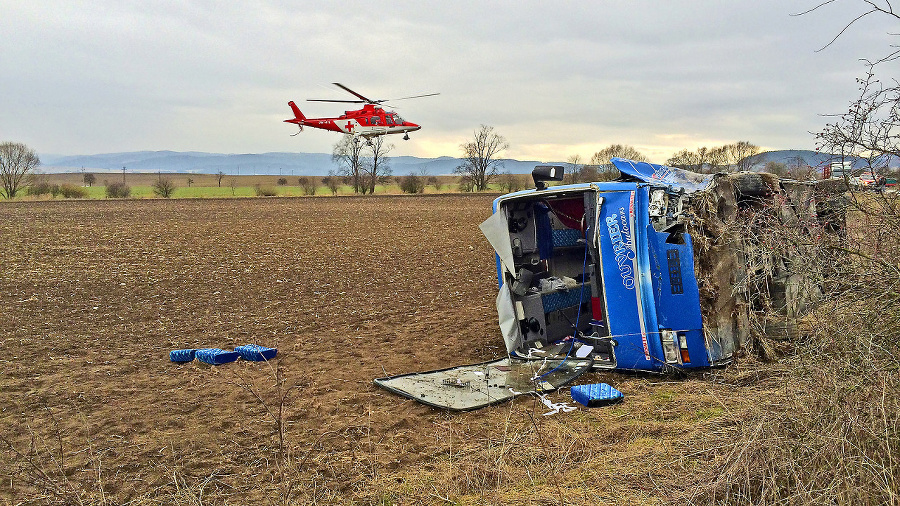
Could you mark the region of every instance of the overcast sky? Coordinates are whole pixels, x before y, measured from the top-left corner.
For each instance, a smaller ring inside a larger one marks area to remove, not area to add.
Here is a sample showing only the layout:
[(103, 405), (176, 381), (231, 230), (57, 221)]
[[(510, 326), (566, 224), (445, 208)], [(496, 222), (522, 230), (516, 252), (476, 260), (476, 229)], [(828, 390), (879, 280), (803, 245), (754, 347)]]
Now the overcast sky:
[(81, 154), (145, 150), (257, 153), (273, 151), (329, 153), (339, 134), (312, 129), (292, 138), (295, 127), (281, 121), (292, 116), (286, 102), (294, 99), (308, 117), (335, 116), (347, 108), (341, 104), (306, 102), (309, 98), (353, 99), (329, 83), (339, 82), (373, 99), (439, 92), (439, 96), (399, 102), (398, 114), (424, 127), (407, 142), (395, 135), (393, 156), (460, 156), (459, 144), (469, 139), (480, 124), (492, 125), (511, 144), (505, 155), (522, 160), (561, 161), (576, 153), (585, 158), (612, 142), (634, 145), (659, 163), (679, 149), (747, 140), (768, 149), (814, 149), (814, 133), (827, 121), (821, 114), (844, 111), (856, 90), (855, 78), (865, 71), (858, 58), (876, 58), (887, 53), (892, 27), (885, 15), (854, 26), (826, 50), (816, 53), (865, 7), (861, 0), (841, 0), (804, 16), (790, 16), (815, 6), (818, 0), (706, 0), (541, 2), (429, 1), (259, 1), (255, 2), (107, 0), (45, 2), (0, 0), (0, 141), (24, 142), (40, 153)]

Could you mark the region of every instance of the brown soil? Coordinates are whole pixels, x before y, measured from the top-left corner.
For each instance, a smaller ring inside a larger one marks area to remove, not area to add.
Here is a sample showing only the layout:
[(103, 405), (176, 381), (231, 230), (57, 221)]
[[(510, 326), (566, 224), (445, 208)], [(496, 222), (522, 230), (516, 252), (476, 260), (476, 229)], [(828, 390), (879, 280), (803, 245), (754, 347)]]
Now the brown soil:
[[(402, 197), (42, 202), (0, 203), (0, 452), (0, 504), (24, 501), (165, 504), (356, 503), (360, 504), (485, 503), (580, 504), (661, 502), (693, 489), (699, 469), (716, 463), (702, 448), (713, 447), (763, 388), (735, 367), (685, 379), (593, 373), (578, 382), (607, 381), (627, 395), (623, 405), (543, 417), (544, 407), (531, 397), (469, 413), (448, 414), (380, 390), (371, 383), (375, 377), (484, 361), (504, 355), (495, 312), (496, 276), (493, 253), (476, 226), (490, 214), (492, 195), (456, 196)], [(169, 349), (237, 346), (248, 342), (280, 348), (273, 364), (241, 362), (213, 367), (194, 362), (179, 366), (168, 361)], [(554, 402), (571, 401), (565, 389), (549, 396)]]

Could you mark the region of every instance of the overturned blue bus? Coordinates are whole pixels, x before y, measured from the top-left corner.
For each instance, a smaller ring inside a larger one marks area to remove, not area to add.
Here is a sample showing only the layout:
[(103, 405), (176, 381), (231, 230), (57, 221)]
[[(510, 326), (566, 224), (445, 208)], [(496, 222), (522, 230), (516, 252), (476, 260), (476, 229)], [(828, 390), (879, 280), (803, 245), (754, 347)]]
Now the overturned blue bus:
[(710, 185), (714, 176), (695, 174), (658, 165), (615, 158), (611, 162), (623, 176), (620, 180), (546, 187), (540, 179), (561, 180), (561, 167), (538, 167), (535, 172), (537, 188), (504, 195), (493, 201), (493, 215), (480, 226), (496, 251), (497, 271), (500, 287), (496, 302), (500, 325), (509, 354), (530, 358), (563, 354), (592, 358), (594, 368), (660, 371), (672, 368), (708, 367), (727, 363), (733, 354), (733, 342), (704, 331), (691, 235), (686, 230), (691, 215), (687, 200)]

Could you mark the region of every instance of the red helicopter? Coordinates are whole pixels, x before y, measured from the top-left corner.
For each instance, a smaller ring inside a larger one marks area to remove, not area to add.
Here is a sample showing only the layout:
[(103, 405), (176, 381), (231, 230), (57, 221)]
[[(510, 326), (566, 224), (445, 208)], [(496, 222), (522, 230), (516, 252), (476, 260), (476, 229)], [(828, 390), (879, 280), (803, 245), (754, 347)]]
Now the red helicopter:
[(292, 100), (288, 104), (296, 117), (283, 122), (297, 124), (301, 130), (306, 126), (357, 136), (361, 136), (367, 139), (383, 135), (404, 133), (403, 140), (409, 140), (408, 132), (420, 130), (420, 125), (403, 120), (399, 115), (392, 111), (385, 111), (380, 105), (390, 100), (401, 100), (439, 95), (435, 93), (392, 99), (371, 100), (339, 83), (332, 83), (355, 96), (358, 100), (309, 99), (308, 101), (318, 102), (361, 103), (365, 104), (361, 110), (347, 111), (342, 115), (334, 118), (307, 118)]

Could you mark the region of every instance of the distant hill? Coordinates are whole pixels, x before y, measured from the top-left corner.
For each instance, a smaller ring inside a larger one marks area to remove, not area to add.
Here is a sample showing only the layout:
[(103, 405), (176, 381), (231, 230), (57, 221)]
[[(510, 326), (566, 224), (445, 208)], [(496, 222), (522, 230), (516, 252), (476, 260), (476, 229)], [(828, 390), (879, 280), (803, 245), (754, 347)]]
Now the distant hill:
[[(38, 171), (45, 173), (80, 172), (120, 172), (124, 166), (128, 172), (155, 173), (189, 173), (214, 174), (221, 171), (229, 175), (279, 175), (296, 176), (325, 175), (338, 167), (332, 162), (330, 154), (318, 153), (291, 153), (279, 152), (255, 154), (230, 154), (195, 152), (154, 151), (133, 152), (70, 156), (47, 154), (40, 155), (43, 164)], [(408, 156), (390, 157), (390, 166), (394, 175), (405, 175), (411, 173), (434, 175), (452, 174), (454, 169), (461, 164), (462, 159), (451, 157), (423, 158)], [(820, 168), (835, 158), (831, 155), (809, 150), (780, 150), (761, 153), (752, 157), (752, 170), (763, 170), (766, 163), (772, 161), (792, 166), (799, 160), (806, 165)], [(516, 174), (530, 174), (534, 166), (545, 162), (505, 159), (501, 171)], [(900, 159), (894, 157), (888, 161), (890, 168), (900, 166)], [(866, 166), (866, 160), (856, 159), (853, 167), (862, 168)], [(569, 165), (561, 162), (548, 162), (566, 166), (568, 171)]]
[[(220, 171), (230, 175), (324, 175), (337, 168), (329, 154), (317, 153), (289, 153), (227, 154), (195, 152), (153, 151), (70, 156), (47, 154), (40, 155), (43, 164), (38, 171), (45, 173), (78, 172), (118, 172), (124, 167), (129, 172), (156, 173), (193, 173), (214, 174)], [(408, 156), (390, 157), (389, 163), (394, 175), (405, 175), (411, 173), (434, 175), (452, 174), (454, 169), (462, 163), (461, 159), (451, 157), (423, 158)], [(505, 159), (502, 170), (517, 174), (529, 174), (535, 166), (543, 162)]]

